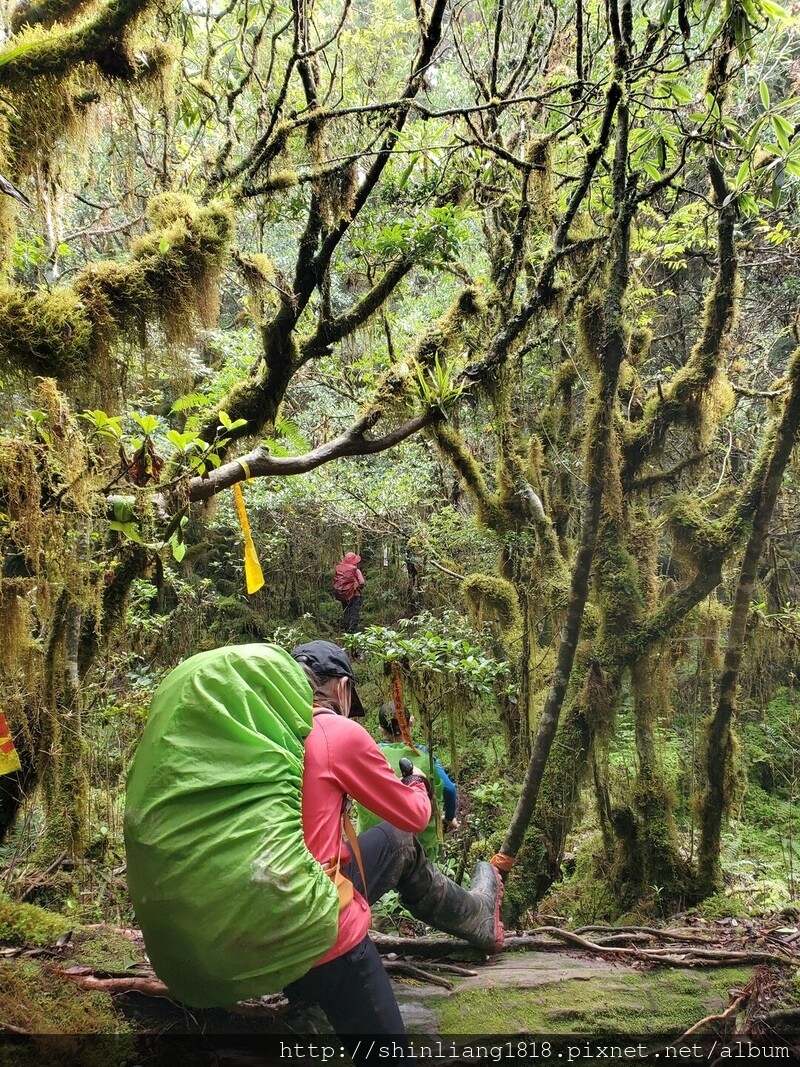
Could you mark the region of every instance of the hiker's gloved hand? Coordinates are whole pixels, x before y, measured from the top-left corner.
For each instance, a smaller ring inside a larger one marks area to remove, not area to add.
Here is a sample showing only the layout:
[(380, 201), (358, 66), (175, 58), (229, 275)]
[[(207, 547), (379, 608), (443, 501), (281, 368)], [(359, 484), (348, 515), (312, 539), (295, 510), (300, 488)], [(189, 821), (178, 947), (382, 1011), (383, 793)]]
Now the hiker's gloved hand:
[(433, 789), (428, 778), (420, 768), (414, 766), (409, 759), (404, 757), (399, 764), (399, 768), (403, 776), (401, 780), (404, 785), (408, 785), (414, 781), (421, 781), (425, 786), (427, 794), (430, 800), (433, 800)]

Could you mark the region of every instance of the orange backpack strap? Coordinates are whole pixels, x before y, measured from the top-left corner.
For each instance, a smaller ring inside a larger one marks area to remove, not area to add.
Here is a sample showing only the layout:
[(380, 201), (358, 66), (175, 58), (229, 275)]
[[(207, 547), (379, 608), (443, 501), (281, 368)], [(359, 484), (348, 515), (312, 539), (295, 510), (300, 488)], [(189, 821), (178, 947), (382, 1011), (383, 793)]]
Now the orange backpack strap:
[(361, 878), (364, 898), (367, 898), (367, 883), (365, 875), (361, 853), (356, 833), (349, 816), (347, 805), (348, 798), (346, 796), (343, 801), (342, 814), (342, 823), (344, 832), (356, 862)]

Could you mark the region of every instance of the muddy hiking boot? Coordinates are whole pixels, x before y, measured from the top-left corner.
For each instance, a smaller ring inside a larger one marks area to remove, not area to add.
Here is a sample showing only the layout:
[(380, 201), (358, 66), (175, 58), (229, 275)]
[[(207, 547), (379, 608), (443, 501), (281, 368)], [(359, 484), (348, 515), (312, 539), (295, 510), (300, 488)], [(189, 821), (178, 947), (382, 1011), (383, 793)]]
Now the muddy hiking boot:
[(471, 877), (471, 888), (467, 891), (449, 879), (437, 868), (430, 866), (431, 877), (429, 886), (423, 896), (416, 900), (409, 900), (401, 888), (401, 900), (414, 916), (442, 931), (463, 939), (487, 954), (499, 953), (504, 942), (505, 932), (499, 914), (503, 893), (503, 884), (499, 871), (488, 862), (481, 861), (476, 866)]

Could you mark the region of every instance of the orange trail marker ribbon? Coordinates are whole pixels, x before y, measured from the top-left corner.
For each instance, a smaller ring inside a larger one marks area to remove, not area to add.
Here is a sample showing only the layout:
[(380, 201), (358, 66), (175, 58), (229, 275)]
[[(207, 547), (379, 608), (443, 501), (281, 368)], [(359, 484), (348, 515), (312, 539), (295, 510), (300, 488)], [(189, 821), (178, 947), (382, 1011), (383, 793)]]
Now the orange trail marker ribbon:
[(265, 581), (252, 538), (246, 512), (242, 490), (240, 484), (236, 483), (233, 487), (234, 499), (237, 512), (244, 538), (244, 559), (246, 587), (248, 594), (253, 594), (263, 587)]
[(400, 735), (403, 741), (416, 752), (416, 747), (413, 743), (410, 727), (406, 713), (403, 696), (402, 677), (399, 663), (392, 661), (390, 671), (394, 712), (400, 731)]
[(11, 773), (21, 768), (19, 757), (17, 753), (4, 715), (0, 711), (0, 775)]

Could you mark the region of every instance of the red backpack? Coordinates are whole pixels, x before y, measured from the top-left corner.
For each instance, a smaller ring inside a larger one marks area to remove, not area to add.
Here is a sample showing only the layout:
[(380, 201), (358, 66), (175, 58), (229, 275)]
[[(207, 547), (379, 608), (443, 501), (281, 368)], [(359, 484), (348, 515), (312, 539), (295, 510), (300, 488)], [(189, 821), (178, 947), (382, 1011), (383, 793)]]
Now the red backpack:
[[(337, 564), (334, 571), (333, 592), (336, 599), (343, 603), (348, 603), (359, 590), (357, 575), (359, 557), (355, 556), (356, 562), (345, 562), (347, 556)], [(347, 555), (354, 556), (351, 552)]]

